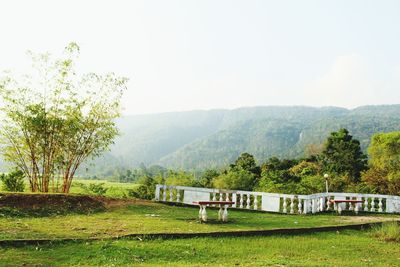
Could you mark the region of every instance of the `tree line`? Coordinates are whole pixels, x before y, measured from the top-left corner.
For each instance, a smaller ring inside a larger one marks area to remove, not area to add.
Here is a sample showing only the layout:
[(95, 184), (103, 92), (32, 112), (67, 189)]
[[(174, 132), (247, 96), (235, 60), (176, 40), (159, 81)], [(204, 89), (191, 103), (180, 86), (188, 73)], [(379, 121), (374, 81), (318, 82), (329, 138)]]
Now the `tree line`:
[(243, 153), (228, 167), (222, 170), (214, 169), (205, 170), (200, 176), (192, 172), (165, 170), (154, 175), (148, 173), (138, 180), (141, 184), (141, 191), (150, 194), (147, 198), (151, 198), (152, 190), (156, 183), (164, 183), (168, 185), (197, 186), (201, 187), (230, 189), (279, 193), (302, 194), (311, 194), (325, 191), (325, 174), (328, 174), (329, 192), (348, 192), (371, 193), (400, 195), (400, 132), (380, 133), (373, 135), (368, 151), (368, 156), (362, 152), (359, 141), (353, 138), (345, 128), (336, 132), (332, 132), (325, 142), (322, 147), (312, 146), (308, 149), (306, 157), (295, 159), (280, 159), (276, 157), (270, 158), (261, 164), (257, 164), (255, 157), (248, 153)]

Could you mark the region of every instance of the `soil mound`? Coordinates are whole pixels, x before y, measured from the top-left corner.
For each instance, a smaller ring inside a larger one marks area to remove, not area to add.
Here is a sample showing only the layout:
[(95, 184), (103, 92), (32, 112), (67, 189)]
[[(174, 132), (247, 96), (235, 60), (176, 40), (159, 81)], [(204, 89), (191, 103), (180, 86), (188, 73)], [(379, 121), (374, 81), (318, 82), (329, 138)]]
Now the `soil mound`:
[(50, 194), (35, 194), (13, 193), (0, 193), (0, 209), (5, 210), (10, 209), (30, 213), (45, 213), (54, 214), (52, 213), (60, 214), (72, 212), (81, 213), (89, 213), (97, 211), (105, 210), (105, 203), (100, 199), (95, 197), (83, 195)]

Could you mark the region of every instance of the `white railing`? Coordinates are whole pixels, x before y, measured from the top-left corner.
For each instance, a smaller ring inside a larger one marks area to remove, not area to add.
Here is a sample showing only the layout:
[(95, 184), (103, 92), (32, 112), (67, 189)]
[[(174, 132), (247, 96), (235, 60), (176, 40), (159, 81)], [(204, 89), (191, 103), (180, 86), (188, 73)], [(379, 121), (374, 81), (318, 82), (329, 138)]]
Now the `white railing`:
[[(214, 200), (227, 201), (229, 200), (235, 202), (230, 208), (235, 208), (294, 214), (300, 214), (315, 213), (330, 210), (336, 210), (340, 207), (341, 210), (351, 210), (369, 212), (392, 213), (400, 213), (400, 196), (371, 194), (345, 193), (323, 193), (308, 195), (299, 195), (258, 192), (235, 190), (216, 189), (180, 186), (172, 186), (156, 184), (155, 201), (182, 203), (192, 205), (196, 201), (210, 201)], [(354, 204), (350, 203), (343, 203), (332, 205), (329, 200), (358, 200), (363, 202)]]

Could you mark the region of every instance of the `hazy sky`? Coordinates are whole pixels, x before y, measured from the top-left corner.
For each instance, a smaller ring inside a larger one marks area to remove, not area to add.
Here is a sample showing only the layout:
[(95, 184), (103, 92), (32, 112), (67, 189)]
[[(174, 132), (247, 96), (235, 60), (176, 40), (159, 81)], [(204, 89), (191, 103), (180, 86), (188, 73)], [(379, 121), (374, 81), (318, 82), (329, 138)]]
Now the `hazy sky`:
[(354, 107), (369, 104), (400, 104), (400, 1), (369, 1), (365, 0), (323, 1), (251, 1), (214, 0), (188, 1), (147, 0), (141, 1), (15, 1), (0, 1), (0, 69), (20, 69), (29, 62), (25, 50), (58, 52), (69, 42), (75, 40), (81, 47), (81, 68), (87, 71), (103, 72), (112, 71), (130, 78), (129, 88), (124, 98), (125, 114), (135, 114), (198, 109), (227, 108), (260, 105), (298, 105)]

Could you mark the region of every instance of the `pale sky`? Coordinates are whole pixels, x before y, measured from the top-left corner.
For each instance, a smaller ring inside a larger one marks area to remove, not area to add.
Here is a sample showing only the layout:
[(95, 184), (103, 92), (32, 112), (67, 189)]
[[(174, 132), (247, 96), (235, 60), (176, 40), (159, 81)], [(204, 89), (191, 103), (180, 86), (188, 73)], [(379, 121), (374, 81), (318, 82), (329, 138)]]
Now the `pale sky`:
[(9, 69), (18, 71), (29, 63), (25, 50), (59, 52), (68, 42), (75, 41), (81, 46), (80, 66), (84, 71), (106, 72), (111, 71), (130, 78), (129, 87), (123, 99), (125, 115), (199, 109), (228, 108), (262, 105), (295, 105), (355, 107), (370, 104), (400, 104), (400, 1), (337, 0), (333, 1), (282, 1), (228, 0), (174, 1), (170, 0), (116, 1), (39, 1), (2, 1), (0, 3), (0, 70)]

